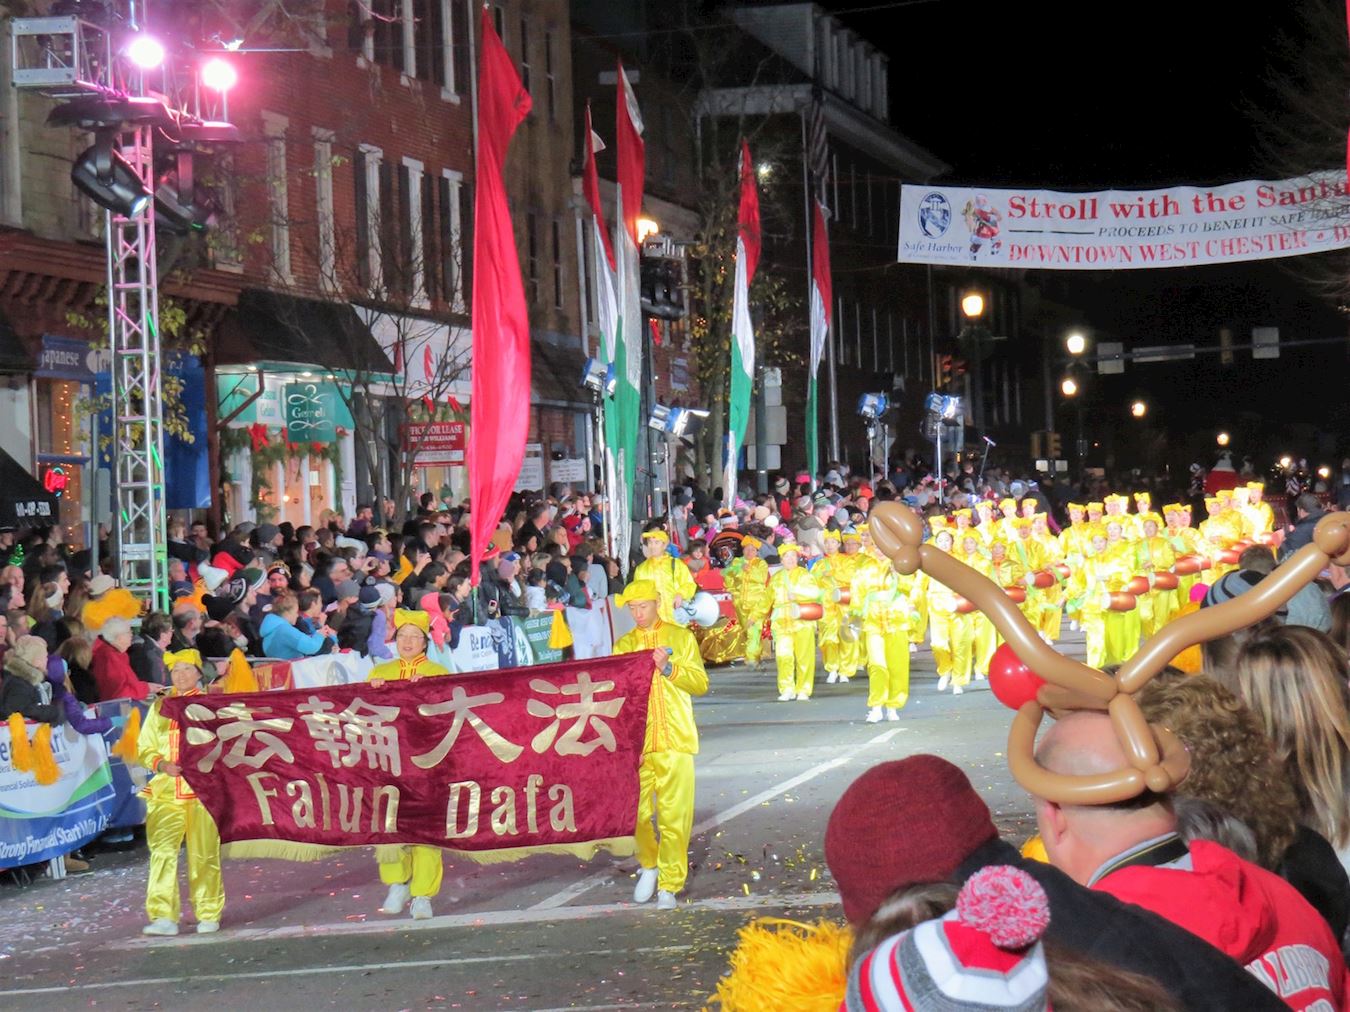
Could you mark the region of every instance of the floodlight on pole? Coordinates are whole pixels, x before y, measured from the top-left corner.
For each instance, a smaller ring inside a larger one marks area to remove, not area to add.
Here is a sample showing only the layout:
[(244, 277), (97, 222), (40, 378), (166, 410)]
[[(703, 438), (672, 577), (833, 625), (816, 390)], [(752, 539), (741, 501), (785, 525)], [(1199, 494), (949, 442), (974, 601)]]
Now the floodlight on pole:
[(152, 70), (158, 68), (164, 61), (166, 53), (163, 44), (151, 36), (144, 34), (138, 34), (130, 41), (126, 48), (126, 54), (133, 64), (142, 70)]
[(1225, 447), (1229, 445), (1230, 441), (1230, 434), (1226, 431), (1222, 431), (1217, 434), (1216, 441), (1218, 446)]
[(1329, 479), (1331, 475), (1331, 471), (1330, 467), (1324, 465), (1318, 468), (1318, 476), (1323, 479)]
[(1066, 376), (1061, 382), (1060, 387), (1062, 394), (1067, 397), (1075, 397), (1079, 391), (1079, 387), (1077, 381), (1071, 376)]
[(1141, 400), (1136, 400), (1131, 405), (1131, 414), (1136, 418), (1142, 418), (1146, 416), (1147, 412), (1147, 404)]
[(233, 65), (224, 59), (217, 57), (212, 57), (201, 67), (201, 81), (204, 86), (214, 91), (223, 93), (233, 88), (238, 80), (238, 75)]
[(655, 220), (648, 217), (639, 217), (636, 222), (637, 243), (641, 244), (649, 237), (660, 233), (660, 224)]
[(1066, 339), (1066, 348), (1071, 355), (1082, 355), (1086, 348), (1086, 337), (1080, 332), (1075, 331), (1069, 334)]
[(1292, 466), (1293, 462), (1291, 456), (1286, 455), (1279, 458), (1279, 464), (1282, 469), (1289, 470)]

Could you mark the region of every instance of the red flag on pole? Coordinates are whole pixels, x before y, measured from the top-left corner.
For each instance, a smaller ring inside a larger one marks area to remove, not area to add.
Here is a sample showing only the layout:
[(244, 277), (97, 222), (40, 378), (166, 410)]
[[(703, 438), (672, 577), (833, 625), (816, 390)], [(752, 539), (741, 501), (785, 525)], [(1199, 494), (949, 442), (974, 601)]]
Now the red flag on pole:
[(467, 463), (470, 477), (471, 582), (479, 582), (479, 565), (512, 491), (522, 463), (529, 420), (531, 369), (528, 317), (512, 223), (501, 173), (511, 137), (531, 108), (531, 100), (494, 28), (490, 10), (485, 7), (481, 15), (481, 50), (478, 107), (479, 128), (474, 219), (474, 271), (471, 312), (473, 367)]

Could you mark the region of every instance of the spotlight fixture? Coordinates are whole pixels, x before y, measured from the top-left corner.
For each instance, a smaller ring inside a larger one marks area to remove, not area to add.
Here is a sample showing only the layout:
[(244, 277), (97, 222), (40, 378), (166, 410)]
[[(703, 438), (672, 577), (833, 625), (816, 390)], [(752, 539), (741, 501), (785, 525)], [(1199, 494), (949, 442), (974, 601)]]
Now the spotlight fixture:
[(596, 358), (588, 358), (585, 362), (579, 384), (580, 388), (587, 389), (608, 396), (613, 394), (617, 384), (617, 377), (613, 364), (607, 364)]
[(71, 178), (74, 186), (101, 207), (129, 218), (138, 216), (145, 211), (152, 199), (150, 192), (133, 167), (112, 146), (112, 136), (100, 137), (96, 143), (78, 156), (71, 168)]
[(658, 403), (653, 405), (652, 412), (649, 418), (649, 427), (677, 437), (692, 437), (698, 434), (710, 412), (703, 409), (664, 406)]
[(143, 70), (152, 70), (160, 66), (164, 61), (166, 53), (163, 44), (149, 35), (141, 34), (134, 37), (126, 47), (126, 54), (133, 64)]
[(238, 80), (237, 72), (231, 63), (218, 57), (213, 57), (202, 66), (201, 73), (202, 84), (213, 91), (222, 92), (228, 91), (234, 87)]
[(865, 393), (858, 399), (856, 411), (858, 415), (870, 422), (875, 422), (885, 414), (890, 408), (889, 397), (884, 393)]

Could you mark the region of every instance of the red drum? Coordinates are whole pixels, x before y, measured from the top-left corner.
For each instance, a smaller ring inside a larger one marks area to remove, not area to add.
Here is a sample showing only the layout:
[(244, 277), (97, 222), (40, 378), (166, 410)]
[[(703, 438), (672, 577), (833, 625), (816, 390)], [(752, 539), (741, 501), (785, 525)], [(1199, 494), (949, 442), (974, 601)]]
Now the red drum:
[(851, 588), (836, 588), (833, 592), (833, 598), (834, 602), (844, 605), (851, 604)]
[(1128, 583), (1125, 589), (1129, 594), (1137, 596), (1148, 592), (1150, 588), (1148, 576), (1134, 576)]
[(1047, 570), (1042, 570), (1029, 575), (1029, 585), (1037, 589), (1046, 589), (1055, 585), (1055, 579), (1053, 573)]
[(1255, 535), (1256, 543), (1267, 546), (1274, 545), (1276, 540), (1275, 532), (1260, 532)]
[(1070, 578), (1071, 574), (1071, 569), (1068, 564), (1062, 562), (1054, 564), (1053, 569), (1059, 576), (1061, 580), (1066, 580)]
[(1172, 568), (1174, 573), (1182, 576), (1189, 575), (1193, 575), (1199, 573), (1202, 567), (1202, 560), (1198, 557), (1193, 555), (1189, 555), (1178, 558)]
[(789, 605), (789, 614), (791, 618), (807, 621), (819, 621), (823, 616), (823, 606), (819, 603), (808, 602), (804, 603), (793, 603)]
[(1137, 600), (1135, 595), (1127, 592), (1114, 592), (1109, 595), (1109, 602), (1108, 606), (1109, 610), (1114, 611), (1126, 612), (1135, 609), (1137, 604)]
[(1003, 587), (1005, 593), (1015, 604), (1019, 605), (1025, 602), (1026, 598), (1026, 589), (1020, 586)]
[(1153, 589), (1163, 591), (1169, 591), (1174, 590), (1178, 587), (1179, 583), (1178, 577), (1173, 573), (1166, 571), (1156, 571), (1153, 575)]
[(1226, 549), (1221, 551), (1218, 556), (1218, 560), (1221, 564), (1230, 565), (1237, 565), (1241, 552), (1237, 547)]
[(956, 614), (968, 614), (977, 610), (975, 603), (964, 597), (956, 595)]

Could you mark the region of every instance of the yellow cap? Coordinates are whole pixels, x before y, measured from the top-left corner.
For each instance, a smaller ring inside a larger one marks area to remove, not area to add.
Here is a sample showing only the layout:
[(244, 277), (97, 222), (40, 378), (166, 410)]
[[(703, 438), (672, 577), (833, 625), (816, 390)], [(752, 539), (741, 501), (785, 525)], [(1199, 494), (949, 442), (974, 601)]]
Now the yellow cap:
[(785, 541), (777, 546), (777, 553), (781, 557), (786, 554), (795, 554), (801, 556), (802, 550), (799, 545), (791, 541)]
[(855, 530), (843, 532), (841, 539), (843, 543), (854, 542), (859, 542), (861, 538), (860, 534)]
[(1104, 497), (1104, 503), (1112, 503), (1112, 502), (1128, 504), (1129, 500), (1127, 496), (1114, 493), (1113, 494), (1109, 494)]
[(1076, 511), (1080, 513), (1086, 511), (1086, 506), (1080, 503), (1068, 502), (1066, 508), (1071, 513)]
[(743, 550), (746, 548), (753, 548), (757, 549), (763, 545), (762, 541), (755, 537), (750, 535), (747, 535), (741, 539), (741, 545)]
[(174, 666), (181, 664), (191, 665), (201, 671), (204, 666), (200, 652), (195, 649), (185, 649), (178, 651), (166, 651), (163, 656), (163, 663), (166, 670), (171, 672)]
[(949, 521), (947, 517), (938, 515), (929, 518), (928, 522), (931, 530), (935, 533), (948, 529), (949, 525)]
[(1263, 482), (1257, 481), (1252, 481), (1247, 483), (1246, 484), (1246, 488), (1251, 491), (1257, 491), (1264, 492), (1265, 486)]
[(1138, 514), (1140, 525), (1151, 522), (1159, 526), (1163, 525), (1162, 519), (1155, 511), (1145, 511)]
[(619, 606), (625, 606), (631, 603), (641, 601), (659, 601), (659, 593), (655, 582), (648, 579), (639, 579), (631, 582), (628, 586), (616, 599)]
[(670, 538), (666, 531), (659, 529), (654, 529), (641, 533), (641, 540), (650, 539), (655, 539), (664, 542), (669, 542)]
[(972, 511), (968, 508), (960, 508), (962, 509), (955, 510), (952, 515), (954, 519), (957, 518), (964, 518), (968, 520), (972, 518)]
[(427, 612), (419, 610), (397, 609), (394, 613), (394, 624), (395, 630), (411, 625), (422, 631), (425, 635), (429, 635), (430, 627), (430, 617)]
[(1101, 502), (1090, 502), (1086, 504), (1086, 510), (1089, 512), (1104, 512), (1104, 504)]
[(841, 542), (841, 536), (839, 531), (832, 529), (827, 529), (822, 532), (822, 540), (832, 541), (837, 542)]
[(1016, 498), (1005, 498), (1000, 501), (998, 505), (1000, 509), (1011, 507), (1015, 508), (1017, 504)]
[(1134, 492), (1134, 497), (1137, 502), (1151, 502), (1151, 493), (1147, 491)]

